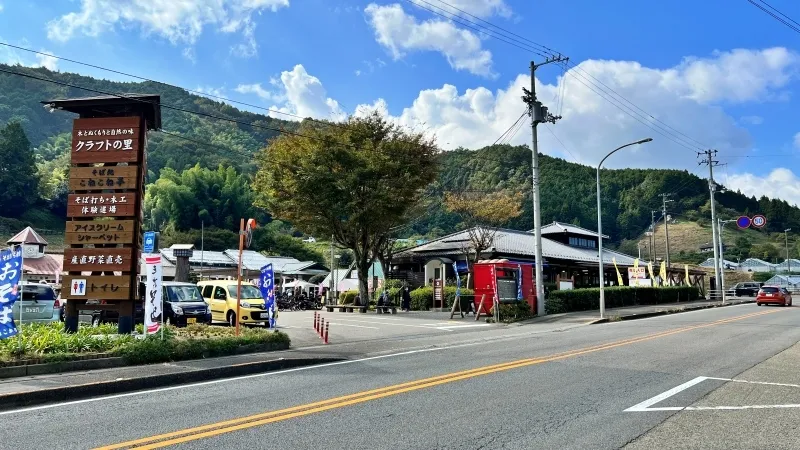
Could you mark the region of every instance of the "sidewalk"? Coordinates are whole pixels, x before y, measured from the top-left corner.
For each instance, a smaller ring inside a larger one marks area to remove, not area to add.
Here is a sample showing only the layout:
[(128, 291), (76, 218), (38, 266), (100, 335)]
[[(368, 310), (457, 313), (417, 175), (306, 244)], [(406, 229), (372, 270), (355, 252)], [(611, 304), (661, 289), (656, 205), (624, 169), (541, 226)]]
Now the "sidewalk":
[(605, 309), (605, 318), (601, 319), (599, 310), (595, 310), (565, 313), (548, 315), (544, 317), (527, 320), (519, 323), (524, 324), (531, 324), (557, 322), (578, 323), (602, 323), (623, 320), (631, 320), (709, 308), (728, 306), (751, 303), (755, 303), (755, 299), (750, 297), (728, 298), (724, 303), (720, 301), (711, 301), (703, 300), (687, 302), (666, 303), (657, 305), (645, 305)]

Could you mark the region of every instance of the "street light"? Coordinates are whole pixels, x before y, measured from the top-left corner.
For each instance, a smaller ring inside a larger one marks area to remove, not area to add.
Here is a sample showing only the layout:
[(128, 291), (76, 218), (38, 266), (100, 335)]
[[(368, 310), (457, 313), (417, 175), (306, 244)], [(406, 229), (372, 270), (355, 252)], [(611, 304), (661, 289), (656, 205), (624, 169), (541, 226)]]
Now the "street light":
[(604, 317), (605, 306), (604, 291), (604, 269), (603, 256), (602, 233), (601, 197), (600, 184), (600, 170), (603, 163), (607, 158), (616, 152), (626, 147), (651, 142), (653, 138), (647, 138), (640, 140), (623, 145), (609, 152), (600, 162), (597, 167), (596, 175), (597, 195), (597, 206), (598, 228), (597, 232), (598, 238), (599, 272), (600, 292), (600, 319)]
[(788, 228), (784, 230), (785, 236), (786, 254), (787, 270), (787, 275), (790, 276), (791, 274), (791, 265), (789, 257), (788, 236), (788, 232), (791, 231), (791, 228)]

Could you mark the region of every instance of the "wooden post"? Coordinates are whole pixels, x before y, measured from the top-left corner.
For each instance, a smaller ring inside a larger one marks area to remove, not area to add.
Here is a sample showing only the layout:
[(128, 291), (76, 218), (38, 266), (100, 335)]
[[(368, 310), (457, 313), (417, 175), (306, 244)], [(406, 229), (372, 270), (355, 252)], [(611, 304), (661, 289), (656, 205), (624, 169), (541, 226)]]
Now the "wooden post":
[(484, 294), (483, 294), (476, 313), (476, 317), (475, 319), (477, 322), (480, 317), (484, 303), (486, 295)]
[(245, 220), (243, 217), (240, 222), (239, 241), (238, 269), (237, 274), (237, 282), (236, 315), (235, 321), (236, 335), (238, 337), (240, 333), (240, 324), (241, 286), (242, 264), (244, 241), (244, 234)]
[(460, 294), (455, 297), (454, 303), (451, 309), (450, 319), (452, 319), (455, 313), (457, 307), (462, 318), (464, 317), (464, 313), (461, 307), (460, 302)]

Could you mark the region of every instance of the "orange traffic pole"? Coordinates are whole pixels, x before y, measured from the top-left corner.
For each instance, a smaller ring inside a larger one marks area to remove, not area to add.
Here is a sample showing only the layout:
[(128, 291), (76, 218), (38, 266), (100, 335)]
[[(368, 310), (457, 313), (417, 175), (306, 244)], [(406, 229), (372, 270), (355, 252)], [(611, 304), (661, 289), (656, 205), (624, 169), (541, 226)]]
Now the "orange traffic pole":
[(235, 325), (236, 329), (235, 331), (237, 338), (240, 333), (240, 320), (241, 316), (240, 312), (241, 298), (241, 286), (242, 282), (241, 278), (242, 272), (242, 260), (243, 256), (245, 219), (243, 217), (240, 222), (239, 241), (238, 270), (237, 275), (237, 283), (236, 312)]

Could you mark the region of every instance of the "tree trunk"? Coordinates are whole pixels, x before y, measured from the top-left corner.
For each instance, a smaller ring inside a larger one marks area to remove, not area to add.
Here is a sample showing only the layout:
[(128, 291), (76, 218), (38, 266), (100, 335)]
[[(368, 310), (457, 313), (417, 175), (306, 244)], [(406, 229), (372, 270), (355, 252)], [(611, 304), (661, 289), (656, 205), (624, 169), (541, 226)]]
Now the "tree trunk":
[(371, 263), (367, 260), (359, 259), (356, 264), (357, 271), (358, 275), (359, 285), (359, 296), (361, 300), (359, 306), (369, 305), (369, 296), (368, 287), (369, 271)]

